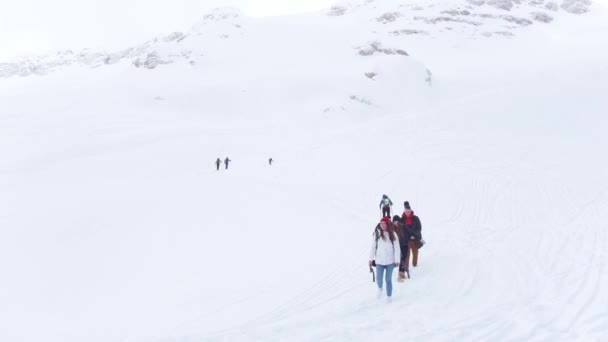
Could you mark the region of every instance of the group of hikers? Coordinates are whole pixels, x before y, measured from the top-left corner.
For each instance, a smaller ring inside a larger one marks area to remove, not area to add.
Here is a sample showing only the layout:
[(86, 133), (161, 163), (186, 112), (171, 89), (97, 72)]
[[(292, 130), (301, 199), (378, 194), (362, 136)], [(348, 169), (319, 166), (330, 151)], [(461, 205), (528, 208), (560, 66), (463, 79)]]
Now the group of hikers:
[[(375, 228), (370, 253), (369, 264), (370, 272), (373, 273), (373, 267), (376, 267), (377, 273), (378, 299), (382, 298), (384, 293), (383, 288), (384, 283), (386, 283), (386, 299), (389, 304), (392, 300), (392, 275), (395, 268), (399, 269), (398, 282), (403, 282), (410, 277), (410, 269), (409, 271), (410, 258), (412, 267), (417, 267), (419, 250), (424, 244), (421, 234), (421, 222), (418, 216), (415, 215), (408, 201), (404, 201), (404, 211), (402, 216), (396, 215), (391, 218), (392, 201), (387, 195), (383, 195), (380, 205), (382, 212), (382, 218)], [(375, 274), (373, 279), (376, 280)]]
[[(219, 171), (220, 170), (220, 166), (222, 162), (220, 158), (217, 158), (215, 162), (217, 171)], [(224, 162), (225, 168), (227, 170), (231, 161), (228, 157), (226, 157), (223, 162)], [(270, 166), (273, 162), (273, 158), (269, 158), (268, 161)]]
[[(231, 161), (227, 156), (224, 160), (225, 168), (227, 170)], [(217, 158), (215, 162), (217, 170), (219, 171), (220, 169), (220, 165), (222, 162), (220, 158)]]

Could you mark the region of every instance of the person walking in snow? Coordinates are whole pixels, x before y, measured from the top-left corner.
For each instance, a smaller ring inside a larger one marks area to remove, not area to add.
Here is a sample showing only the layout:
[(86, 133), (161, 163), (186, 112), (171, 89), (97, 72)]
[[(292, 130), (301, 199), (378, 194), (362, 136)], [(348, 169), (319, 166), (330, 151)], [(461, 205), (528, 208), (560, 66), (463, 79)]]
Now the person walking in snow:
[(273, 160), (273, 158), (269, 158), (269, 165), (272, 166)]
[(387, 303), (391, 303), (392, 299), (392, 274), (395, 267), (399, 267), (401, 258), (400, 253), (399, 240), (393, 229), (391, 221), (389, 217), (384, 216), (374, 231), (372, 244), (370, 250), (369, 267), (373, 267), (374, 260), (377, 271), (378, 299), (382, 298), (383, 292), (383, 283), (386, 282)]
[(412, 266), (417, 268), (418, 260), (419, 249), (422, 245), (421, 226), (421, 222), (418, 216), (415, 215), (413, 210), (412, 210), (408, 201), (404, 201), (404, 212), (402, 218), (406, 228), (412, 232), (412, 233), (408, 240), (408, 244), (407, 253), (405, 259), (405, 267), (409, 269), (410, 251), (412, 256)]
[(390, 218), (391, 212), (391, 208), (393, 204), (389, 197), (388, 196), (384, 194), (382, 197), (382, 199), (379, 206), (380, 207), (382, 211), (382, 215)]
[(409, 241), (414, 232), (411, 228), (407, 227), (403, 222), (401, 216), (396, 215), (392, 218), (395, 233), (396, 233), (399, 240), (400, 252), (401, 257), (400, 262), (398, 278), (398, 282), (403, 282), (406, 278), (409, 279), (410, 277), (408, 265), (404, 262), (407, 254)]
[(217, 170), (218, 171), (219, 171), (221, 162), (221, 159), (219, 158), (217, 158), (216, 162), (215, 162)]
[(227, 170), (229, 166), (229, 162), (231, 162), (231, 161), (227, 156), (224, 161), (225, 167), (226, 171)]

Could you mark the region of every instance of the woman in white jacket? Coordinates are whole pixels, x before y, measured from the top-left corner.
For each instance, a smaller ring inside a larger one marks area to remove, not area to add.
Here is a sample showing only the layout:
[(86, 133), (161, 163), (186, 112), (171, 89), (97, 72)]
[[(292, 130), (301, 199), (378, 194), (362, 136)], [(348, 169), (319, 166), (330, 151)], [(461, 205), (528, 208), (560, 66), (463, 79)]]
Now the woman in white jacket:
[(379, 227), (376, 227), (370, 253), (369, 266), (371, 267), (374, 260), (375, 260), (377, 272), (378, 298), (382, 297), (383, 279), (385, 275), (386, 283), (387, 302), (390, 303), (392, 296), (392, 275), (395, 267), (399, 267), (400, 261), (400, 247), (398, 237), (391, 228), (392, 224), (389, 217), (383, 217), (380, 222)]

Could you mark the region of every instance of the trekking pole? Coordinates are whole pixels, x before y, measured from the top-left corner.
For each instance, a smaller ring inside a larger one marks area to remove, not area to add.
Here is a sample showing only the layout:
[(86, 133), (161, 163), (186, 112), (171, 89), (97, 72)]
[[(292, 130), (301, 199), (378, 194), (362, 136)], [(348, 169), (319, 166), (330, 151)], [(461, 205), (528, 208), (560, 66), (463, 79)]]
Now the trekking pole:
[(375, 272), (374, 272), (372, 267), (370, 267), (370, 273), (372, 273), (373, 278), (373, 282), (375, 282)]

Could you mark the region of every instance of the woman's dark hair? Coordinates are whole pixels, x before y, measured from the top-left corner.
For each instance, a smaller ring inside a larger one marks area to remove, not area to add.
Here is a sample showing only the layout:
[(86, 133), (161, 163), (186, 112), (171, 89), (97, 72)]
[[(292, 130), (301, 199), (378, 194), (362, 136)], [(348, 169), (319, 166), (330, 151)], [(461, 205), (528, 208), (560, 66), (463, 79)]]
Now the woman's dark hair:
[(394, 229), (397, 234), (398, 235), (400, 239), (403, 239), (405, 237), (404, 233), (405, 235), (402, 225), (403, 224), (399, 221), (397, 221), (397, 222), (393, 224), (395, 228)]
[[(391, 223), (387, 224), (387, 230), (389, 234), (389, 238), (392, 243), (396, 240), (395, 233), (395, 225), (392, 224), (394, 223)], [(381, 236), (384, 241), (385, 237), (381, 234), (382, 230), (379, 223), (376, 227), (376, 228), (375, 236), (376, 242)]]

